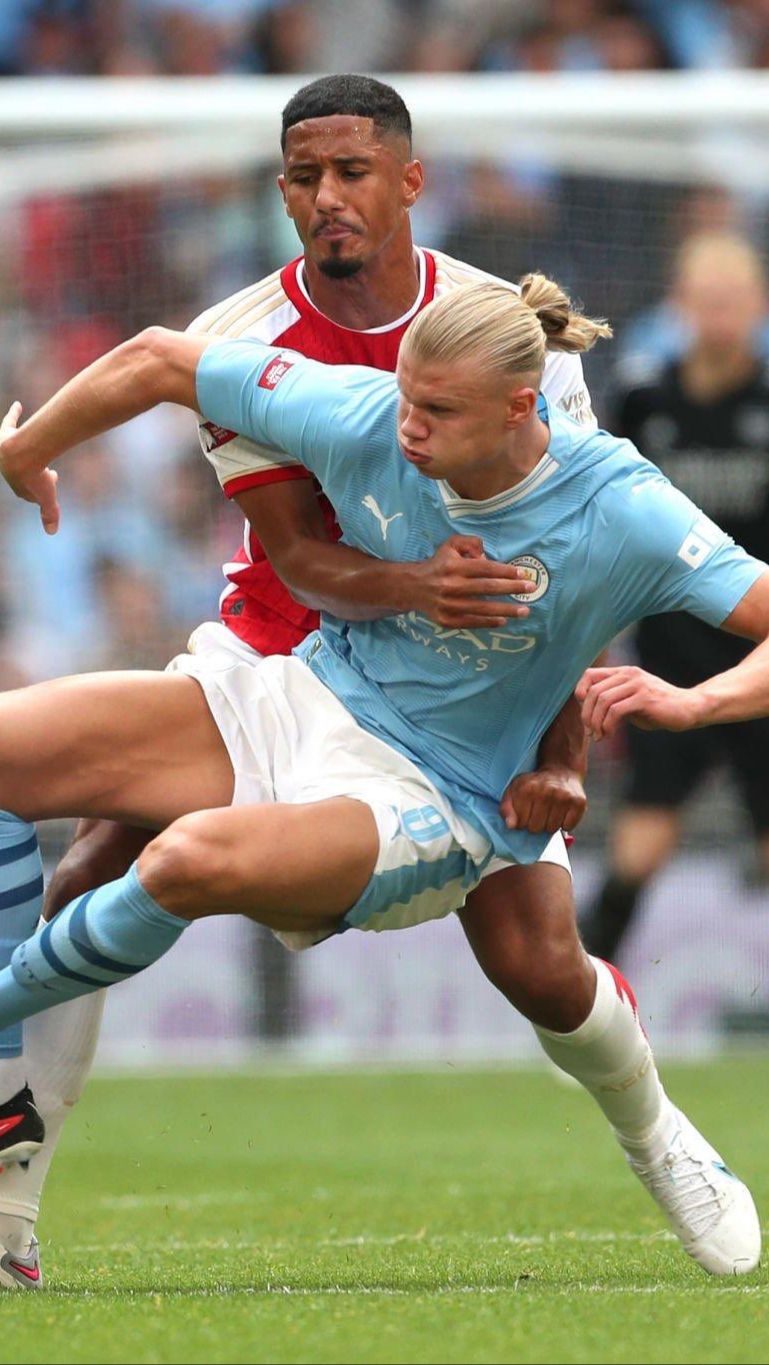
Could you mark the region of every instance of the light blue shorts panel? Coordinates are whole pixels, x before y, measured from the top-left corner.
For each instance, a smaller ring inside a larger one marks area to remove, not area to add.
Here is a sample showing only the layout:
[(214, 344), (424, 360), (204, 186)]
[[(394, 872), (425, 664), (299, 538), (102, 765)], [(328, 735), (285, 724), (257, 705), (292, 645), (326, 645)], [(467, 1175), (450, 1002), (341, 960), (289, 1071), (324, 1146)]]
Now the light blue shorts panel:
[(407, 928), (430, 919), (440, 918), (462, 907), (469, 892), (480, 880), (488, 858), (482, 849), (476, 849), (474, 858), (457, 835), (464, 833), (438, 792), (435, 803), (416, 806), (394, 802), (388, 805), (367, 799), (379, 829), (380, 852), (376, 868), (362, 896), (345, 917), (341, 932), (349, 928), (377, 931)]
[[(395, 805), (384, 808), (368, 801), (379, 827), (380, 851), (377, 867), (362, 896), (345, 918), (339, 932), (352, 928), (375, 931), (407, 928), (431, 919), (440, 918), (463, 908), (468, 896), (483, 879), (514, 865), (490, 854), (484, 857), (475, 847), (473, 857), (461, 841), (465, 832), (461, 826), (450, 829), (435, 806), (399, 811)], [(538, 862), (559, 866), (571, 873), (563, 835), (559, 832), (551, 838)], [(419, 832), (419, 821), (428, 827)], [(437, 830), (439, 820), (443, 827)]]

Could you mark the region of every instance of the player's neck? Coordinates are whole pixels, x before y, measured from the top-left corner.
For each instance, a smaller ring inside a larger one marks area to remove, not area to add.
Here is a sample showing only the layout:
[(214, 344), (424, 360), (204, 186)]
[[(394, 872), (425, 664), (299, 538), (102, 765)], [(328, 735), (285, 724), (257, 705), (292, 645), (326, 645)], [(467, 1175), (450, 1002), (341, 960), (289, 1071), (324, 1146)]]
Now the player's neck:
[(452, 477), (451, 487), (459, 497), (473, 501), (484, 501), (514, 488), (531, 474), (547, 451), (550, 438), (549, 427), (537, 416), (533, 416), (532, 421), (517, 431), (495, 461), (489, 463), (478, 469), (471, 469), (459, 476)]
[(311, 300), (317, 309), (340, 326), (362, 331), (391, 324), (406, 314), (416, 301), (419, 285), (419, 262), (410, 237), (399, 234), (356, 274), (344, 279), (336, 279), (326, 276), (307, 258), (304, 267), (304, 283)]
[(694, 350), (683, 359), (680, 369), (681, 383), (686, 395), (694, 402), (711, 402), (737, 391), (749, 383), (757, 368), (757, 361), (752, 349), (740, 348), (730, 352), (708, 352)]

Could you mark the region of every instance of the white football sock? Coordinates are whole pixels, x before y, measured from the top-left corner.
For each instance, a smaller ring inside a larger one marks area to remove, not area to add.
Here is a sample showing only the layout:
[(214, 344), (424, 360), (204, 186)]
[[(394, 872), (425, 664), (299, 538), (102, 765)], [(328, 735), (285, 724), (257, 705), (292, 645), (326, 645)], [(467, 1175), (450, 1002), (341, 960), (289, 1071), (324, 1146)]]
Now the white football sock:
[(580, 1082), (595, 1099), (612, 1125), (621, 1144), (630, 1154), (654, 1158), (665, 1150), (676, 1125), (675, 1111), (660, 1082), (648, 1040), (639, 1022), (635, 995), (617, 969), (596, 958), (590, 958), (596, 972), (596, 994), (592, 1010), (585, 1021), (575, 1030), (564, 1034), (537, 1027), (536, 1032), (546, 1053), (557, 1066)]
[(24, 1056), (0, 1063), (0, 1100), (8, 1099), (26, 1083), (32, 1088), (36, 1105), (46, 1124), (46, 1136), (42, 1149), (31, 1160), (26, 1170), (16, 1162), (0, 1170), (0, 1244), (16, 1254), (24, 1254), (28, 1248), (38, 1214), (42, 1189), (66, 1118), (79, 1098), (92, 1065), (104, 1007), (105, 991), (100, 991), (62, 1004), (24, 1021)]

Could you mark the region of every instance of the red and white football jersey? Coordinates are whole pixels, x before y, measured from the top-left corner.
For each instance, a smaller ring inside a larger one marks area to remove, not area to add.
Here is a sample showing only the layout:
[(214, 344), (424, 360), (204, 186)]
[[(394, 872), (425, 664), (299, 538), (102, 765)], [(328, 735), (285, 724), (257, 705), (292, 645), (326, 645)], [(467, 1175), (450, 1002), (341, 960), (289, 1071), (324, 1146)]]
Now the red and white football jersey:
[[(328, 364), (357, 364), (394, 372), (401, 340), (412, 318), (431, 301), (456, 287), (495, 278), (441, 253), (417, 248), (419, 287), (415, 301), (405, 315), (386, 326), (361, 331), (346, 328), (330, 320), (313, 305), (304, 282), (303, 257), (204, 312), (188, 330), (233, 338), (250, 337)], [(318, 614), (296, 602), (273, 570), (256, 535), (246, 523), (243, 544), (223, 569), (228, 582), (220, 603), (222, 621), (240, 638), (261, 654), (289, 653), (318, 623)], [(275, 464), (273, 452), (212, 423), (201, 421), (199, 431), (204, 452), (212, 457), (226, 496), (281, 480), (311, 477), (301, 464)], [(595, 423), (579, 357), (559, 351), (548, 354), (542, 387), (549, 400), (583, 423)], [(319, 492), (328, 528), (335, 538), (339, 535), (332, 508)], [(291, 362), (288, 357), (275, 362), (277, 367)]]

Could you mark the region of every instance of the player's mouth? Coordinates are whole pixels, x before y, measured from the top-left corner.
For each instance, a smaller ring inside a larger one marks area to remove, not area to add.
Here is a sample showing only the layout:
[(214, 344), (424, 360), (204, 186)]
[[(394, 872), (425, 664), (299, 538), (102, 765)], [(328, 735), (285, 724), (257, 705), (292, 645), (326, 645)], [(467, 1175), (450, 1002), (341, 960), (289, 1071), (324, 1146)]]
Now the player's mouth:
[(334, 222), (325, 224), (316, 229), (313, 235), (317, 238), (328, 241), (339, 241), (344, 240), (354, 235), (359, 235), (358, 229), (341, 222)]
[(415, 465), (420, 467), (428, 465), (432, 463), (432, 456), (425, 453), (414, 450), (403, 444), (401, 449), (405, 459)]

